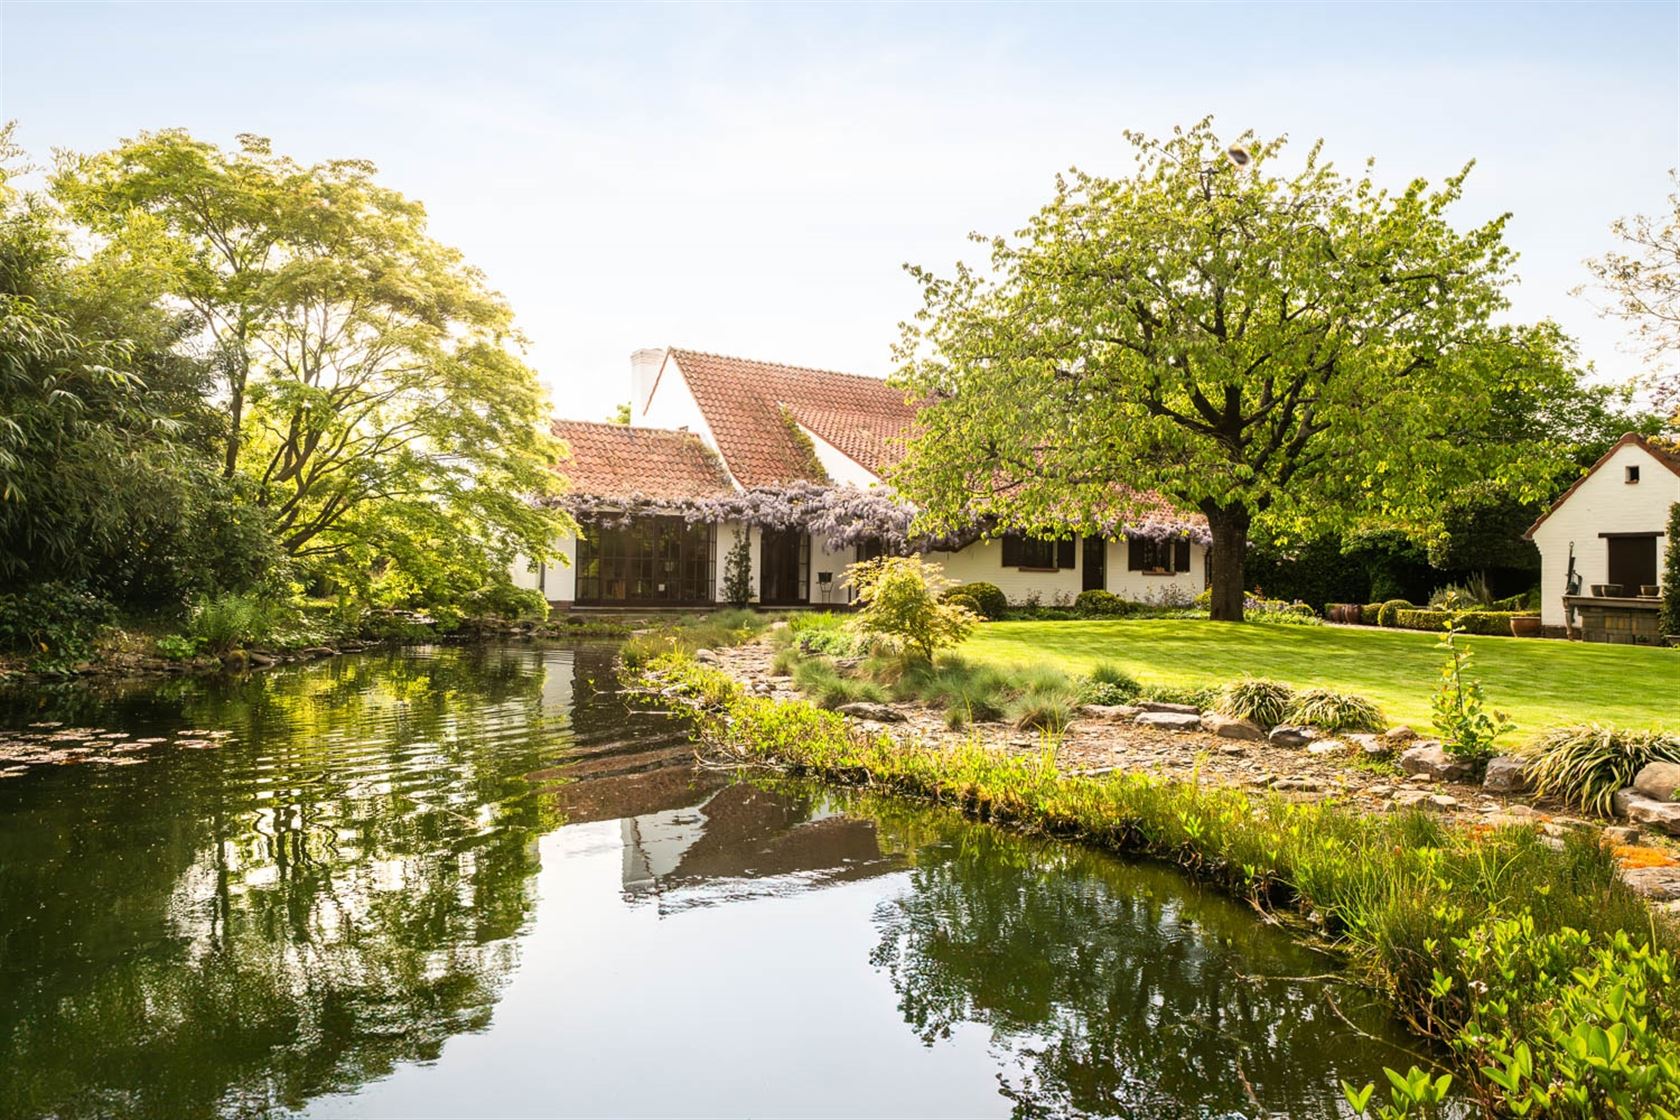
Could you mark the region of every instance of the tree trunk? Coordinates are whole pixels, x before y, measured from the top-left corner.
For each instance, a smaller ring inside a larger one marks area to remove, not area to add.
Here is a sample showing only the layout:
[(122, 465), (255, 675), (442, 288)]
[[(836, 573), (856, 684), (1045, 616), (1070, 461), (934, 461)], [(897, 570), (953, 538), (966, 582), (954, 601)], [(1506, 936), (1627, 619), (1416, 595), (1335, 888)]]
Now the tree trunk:
[(1245, 562), (1247, 539), (1251, 516), (1246, 508), (1240, 504), (1221, 507), (1207, 502), (1202, 508), (1208, 520), (1212, 538), (1211, 553), (1211, 592), (1210, 617), (1215, 620), (1242, 621), (1245, 592)]
[(249, 358), (242, 333), (233, 344), (223, 343), (223, 358), (228, 378), (230, 394), (230, 427), (227, 440), (223, 478), (230, 480), (235, 477), (241, 442), (242, 417), (249, 371)]

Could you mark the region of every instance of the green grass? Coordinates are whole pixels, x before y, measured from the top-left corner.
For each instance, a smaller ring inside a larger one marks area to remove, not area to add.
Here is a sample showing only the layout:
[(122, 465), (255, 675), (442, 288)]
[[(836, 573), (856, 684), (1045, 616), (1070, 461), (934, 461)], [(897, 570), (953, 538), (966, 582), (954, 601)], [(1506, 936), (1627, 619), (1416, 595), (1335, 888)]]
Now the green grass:
[[(972, 661), (1012, 667), (1034, 662), (1051, 664), (1081, 675), (1104, 663), (1120, 667), (1148, 686), (1220, 686), (1247, 673), (1277, 679), (1297, 688), (1328, 687), (1377, 701), (1390, 722), (1404, 722), (1426, 733), (1430, 726), (1430, 703), (1442, 661), (1433, 633), (1341, 627), (1296, 628), (1190, 620), (1118, 620), (992, 623), (982, 624), (958, 652)], [(1468, 639), (1475, 653), (1475, 669), (1492, 707), (1508, 712), (1519, 729), (1512, 741), (1522, 741), (1545, 727), (1594, 720), (1625, 728), (1680, 727), (1680, 650), (1479, 636)]]

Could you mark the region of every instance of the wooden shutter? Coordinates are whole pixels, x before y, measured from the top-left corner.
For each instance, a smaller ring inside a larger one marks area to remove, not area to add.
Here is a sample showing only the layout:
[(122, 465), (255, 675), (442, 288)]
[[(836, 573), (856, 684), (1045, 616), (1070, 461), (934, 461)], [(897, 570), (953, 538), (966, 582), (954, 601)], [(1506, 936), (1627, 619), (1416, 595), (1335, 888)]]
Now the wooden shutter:
[(1055, 553), (1055, 567), (1059, 569), (1072, 569), (1076, 567), (1076, 540), (1070, 537), (1056, 541)]
[(1175, 572), (1188, 572), (1190, 568), (1190, 542), (1186, 539), (1181, 539), (1174, 542), (1174, 562), (1173, 566)]
[(1127, 569), (1131, 571), (1143, 571), (1143, 542), (1136, 537), (1126, 536), (1125, 541), (1127, 560)]
[(1022, 546), (1022, 539), (1019, 534), (1009, 533), (1002, 538), (1002, 567), (1023, 567)]

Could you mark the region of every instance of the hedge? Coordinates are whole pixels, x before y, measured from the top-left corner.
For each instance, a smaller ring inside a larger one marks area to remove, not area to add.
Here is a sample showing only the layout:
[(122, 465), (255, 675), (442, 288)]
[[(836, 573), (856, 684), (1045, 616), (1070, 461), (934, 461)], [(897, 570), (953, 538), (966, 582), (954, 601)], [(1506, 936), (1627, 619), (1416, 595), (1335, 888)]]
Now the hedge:
[(947, 601), (956, 596), (964, 596), (973, 601), (978, 607), (978, 613), (988, 620), (995, 620), (1003, 617), (1009, 611), (1009, 603), (1003, 591), (994, 584), (982, 581), (955, 585), (943, 593), (942, 600)]
[(1511, 636), (1511, 620), (1516, 617), (1534, 617), (1534, 612), (1488, 611), (1454, 612), (1424, 609), (1403, 609), (1396, 612), (1394, 625), (1403, 629), (1427, 631), (1443, 631), (1449, 619), (1454, 619), (1466, 633), (1488, 636)]

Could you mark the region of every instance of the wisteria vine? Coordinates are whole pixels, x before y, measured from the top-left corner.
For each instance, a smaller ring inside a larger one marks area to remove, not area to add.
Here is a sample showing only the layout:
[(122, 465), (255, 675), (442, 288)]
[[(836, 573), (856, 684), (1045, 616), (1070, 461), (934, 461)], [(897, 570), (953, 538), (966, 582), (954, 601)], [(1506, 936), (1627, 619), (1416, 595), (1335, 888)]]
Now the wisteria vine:
[[(807, 481), (797, 481), (778, 486), (757, 487), (722, 495), (676, 499), (649, 497), (635, 493), (610, 497), (573, 493), (556, 500), (574, 516), (605, 528), (626, 528), (638, 520), (654, 516), (678, 516), (687, 524), (733, 521), (771, 530), (803, 530), (822, 540), (825, 551), (841, 551), (869, 541), (879, 541), (889, 552), (956, 550), (997, 532), (996, 523), (978, 523), (965, 532), (940, 536), (913, 533), (916, 509), (885, 488), (865, 490), (851, 485), (827, 486)], [(1205, 546), (1212, 540), (1204, 523), (1189, 518), (1152, 515), (1135, 520), (1111, 517), (1098, 527), (1105, 536), (1155, 540), (1188, 539)]]

